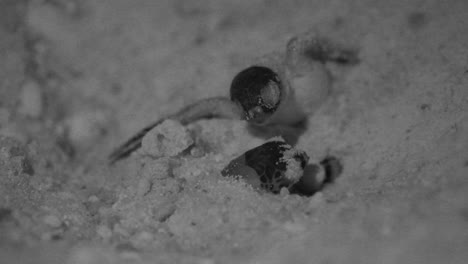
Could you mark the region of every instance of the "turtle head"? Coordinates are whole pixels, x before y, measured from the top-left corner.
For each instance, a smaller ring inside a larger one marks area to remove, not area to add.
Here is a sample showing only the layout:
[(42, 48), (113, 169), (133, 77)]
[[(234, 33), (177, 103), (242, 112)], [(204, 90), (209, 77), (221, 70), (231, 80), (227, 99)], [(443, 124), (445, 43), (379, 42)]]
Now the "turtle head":
[(251, 123), (259, 125), (262, 125), (268, 122), (269, 118), (274, 114), (281, 102), (282, 90), (283, 88), (278, 74), (269, 68), (261, 66), (252, 66), (243, 70), (236, 75), (231, 83), (230, 92), (231, 100), (240, 105), (244, 113), (244, 118)]

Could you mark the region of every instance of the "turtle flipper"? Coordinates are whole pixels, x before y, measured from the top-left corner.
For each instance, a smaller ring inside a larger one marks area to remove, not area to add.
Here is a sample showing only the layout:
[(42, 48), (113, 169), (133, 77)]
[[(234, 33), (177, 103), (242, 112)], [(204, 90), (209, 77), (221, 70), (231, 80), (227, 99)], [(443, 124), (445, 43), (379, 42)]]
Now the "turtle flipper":
[(230, 162), (222, 172), (223, 176), (239, 176), (245, 179), (247, 183), (251, 184), (252, 186), (261, 188), (274, 193), (279, 193), (282, 187), (288, 188), (300, 180), (303, 174), (303, 171), (307, 163), (309, 158), (305, 152), (295, 149), (284, 141), (275, 139), (257, 147), (247, 151), (239, 157)]

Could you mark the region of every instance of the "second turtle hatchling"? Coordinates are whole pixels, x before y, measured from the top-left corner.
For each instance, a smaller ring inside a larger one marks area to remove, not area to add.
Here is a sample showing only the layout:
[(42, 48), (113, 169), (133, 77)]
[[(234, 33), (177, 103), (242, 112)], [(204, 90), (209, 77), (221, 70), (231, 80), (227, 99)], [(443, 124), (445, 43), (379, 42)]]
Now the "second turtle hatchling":
[(221, 172), (223, 176), (228, 176), (239, 177), (255, 188), (259, 188), (274, 193), (279, 193), (282, 188), (289, 188), (299, 181), (303, 175), (305, 167), (309, 161), (309, 157), (304, 151), (296, 149), (280, 139), (272, 139), (264, 144), (249, 150), (229, 163)]

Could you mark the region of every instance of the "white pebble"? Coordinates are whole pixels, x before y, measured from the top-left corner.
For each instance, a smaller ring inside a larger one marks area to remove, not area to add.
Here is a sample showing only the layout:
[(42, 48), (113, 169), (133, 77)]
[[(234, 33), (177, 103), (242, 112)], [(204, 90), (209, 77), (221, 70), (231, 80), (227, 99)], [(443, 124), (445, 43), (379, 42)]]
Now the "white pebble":
[(92, 196), (89, 196), (88, 201), (90, 202), (94, 202), (92, 203), (97, 202), (99, 201), (99, 198), (96, 196), (94, 195), (90, 195)]
[(98, 226), (96, 231), (99, 236), (103, 239), (105, 240), (109, 240), (110, 239), (112, 235), (112, 231), (108, 226), (104, 225), (99, 225), (101, 226)]
[(43, 218), (44, 223), (50, 227), (55, 228), (56, 228), (60, 227), (62, 223), (58, 217), (54, 215), (48, 215)]

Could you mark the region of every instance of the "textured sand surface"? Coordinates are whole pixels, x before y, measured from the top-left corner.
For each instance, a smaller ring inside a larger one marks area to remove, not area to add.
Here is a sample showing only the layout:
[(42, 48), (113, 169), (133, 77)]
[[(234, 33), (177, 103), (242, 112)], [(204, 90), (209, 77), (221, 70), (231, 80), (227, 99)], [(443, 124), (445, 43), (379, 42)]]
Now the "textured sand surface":
[[(2, 263), (439, 263), (466, 263), (468, 252), (468, 4), (464, 1), (382, 1), (361, 0), (311, 1), (193, 1), (109, 0), (95, 1), (51, 0), (37, 1), (0, 0), (0, 185), (0, 258)], [(205, 120), (189, 125), (194, 145), (181, 156), (155, 158), (134, 156), (109, 168), (106, 158), (111, 150), (142, 127), (201, 98), (226, 95), (233, 76), (263, 54), (284, 51), (287, 40), (311, 30), (318, 31), (346, 45), (358, 47), (360, 63), (353, 67), (333, 67), (333, 86), (329, 97), (308, 120), (309, 126), (297, 143), (314, 161), (330, 154), (342, 159), (344, 171), (335, 183), (311, 197), (259, 193), (244, 183), (222, 177), (220, 171), (233, 158), (265, 141), (250, 133), (243, 121)]]

